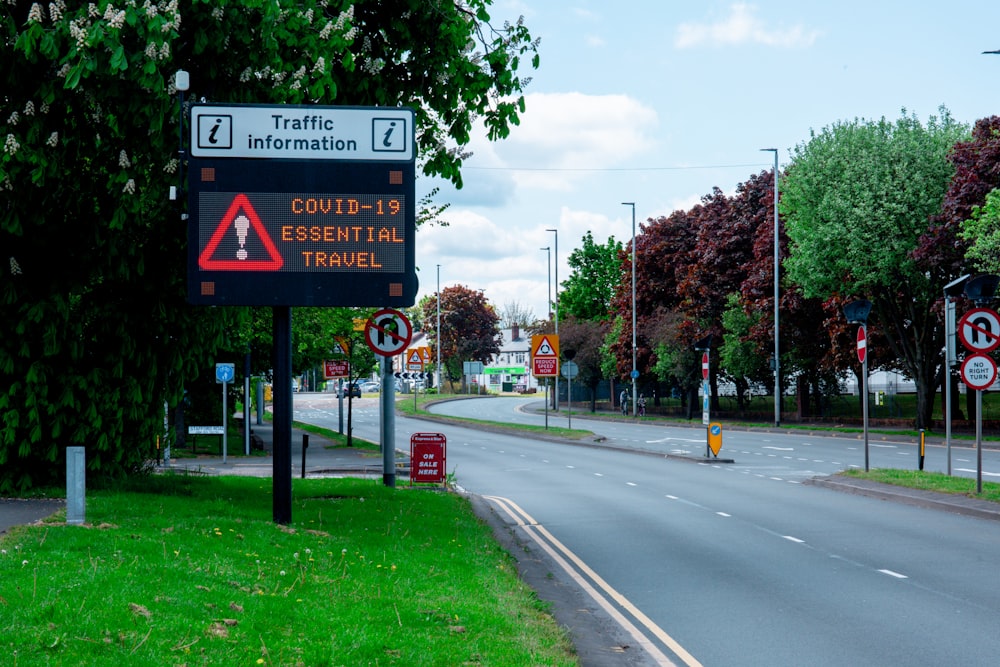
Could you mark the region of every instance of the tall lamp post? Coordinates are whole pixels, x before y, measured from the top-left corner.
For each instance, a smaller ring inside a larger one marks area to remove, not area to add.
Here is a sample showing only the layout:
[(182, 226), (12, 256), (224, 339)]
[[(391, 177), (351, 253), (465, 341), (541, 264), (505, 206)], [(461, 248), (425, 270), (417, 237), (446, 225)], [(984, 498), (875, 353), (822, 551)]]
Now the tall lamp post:
[(437, 302), (436, 325), (436, 335), (437, 339), (436, 343), (437, 351), (436, 375), (435, 386), (439, 395), (442, 393), (441, 378), (441, 349), (442, 345), (441, 326), (441, 304), (440, 281), (440, 271), (441, 265), (437, 264)]
[[(548, 265), (547, 301), (546, 305), (549, 317), (552, 317), (552, 307), (551, 284), (552, 275), (551, 256), (551, 247), (544, 247), (539, 249), (547, 251)], [(546, 395), (546, 429), (547, 427), (548, 399)]]
[(779, 195), (778, 178), (778, 149), (774, 148), (761, 149), (761, 152), (774, 152), (774, 179), (773, 240), (774, 251), (773, 266), (774, 298), (774, 411), (774, 421), (775, 427), (780, 427), (781, 417), (781, 386), (779, 334), (780, 330), (779, 321), (779, 296), (780, 260), (778, 199)]
[(944, 286), (945, 324), (945, 345), (943, 349), (945, 361), (944, 375), (945, 379), (945, 407), (944, 411), (945, 423), (945, 435), (947, 459), (947, 475), (952, 476), (951, 428), (952, 424), (952, 395), (951, 390), (953, 369), (956, 364), (956, 347), (955, 342), (956, 320), (956, 305), (955, 300), (963, 295), (965, 287), (971, 276), (966, 274)]
[(637, 366), (637, 325), (636, 302), (636, 245), (635, 202), (622, 202), (622, 205), (630, 206), (632, 215), (631, 267), (631, 290), (632, 312), (632, 369), (630, 374), (632, 385), (632, 400), (633, 416), (637, 416), (637, 379), (638, 375)]
[[(555, 313), (554, 323), (555, 327), (555, 333), (558, 338), (559, 330), (559, 320), (558, 269), (558, 229), (546, 229), (546, 231), (553, 232), (555, 239), (554, 245), (555, 263), (555, 299), (554, 303)], [(558, 403), (559, 381), (557, 374), (554, 379), (554, 385), (553, 406), (555, 410), (558, 410)]]

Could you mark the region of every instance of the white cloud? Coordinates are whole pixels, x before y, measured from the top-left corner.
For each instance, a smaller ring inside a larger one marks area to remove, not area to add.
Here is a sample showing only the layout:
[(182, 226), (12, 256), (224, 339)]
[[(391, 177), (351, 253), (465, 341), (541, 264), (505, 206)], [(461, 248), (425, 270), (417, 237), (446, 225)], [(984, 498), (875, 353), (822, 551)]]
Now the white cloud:
[(604, 169), (625, 163), (639, 155), (653, 151), (657, 147), (651, 133), (659, 121), (655, 110), (626, 95), (589, 95), (573, 92), (563, 93), (529, 94), (526, 98), (527, 109), (520, 126), (513, 129), (507, 140), (493, 146), (494, 154), (510, 168), (519, 187), (550, 190), (568, 190), (580, 175), (590, 169)]
[(682, 23), (676, 31), (675, 46), (680, 49), (689, 48), (706, 44), (716, 46), (752, 44), (790, 48), (809, 46), (816, 40), (819, 31), (809, 30), (800, 25), (789, 27), (773, 27), (755, 16), (756, 6), (743, 3), (731, 5), (729, 17), (714, 23)]

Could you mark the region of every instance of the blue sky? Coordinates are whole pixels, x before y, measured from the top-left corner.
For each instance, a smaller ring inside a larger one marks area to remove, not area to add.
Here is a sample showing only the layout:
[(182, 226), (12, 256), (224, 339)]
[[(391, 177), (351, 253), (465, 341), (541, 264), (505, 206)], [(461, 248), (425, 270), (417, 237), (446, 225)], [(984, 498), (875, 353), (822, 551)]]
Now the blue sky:
[[(841, 120), (898, 118), (903, 108), (925, 121), (944, 105), (955, 119), (967, 123), (1000, 113), (1000, 55), (982, 55), (981, 51), (1000, 49), (1000, 1), (956, 0), (946, 3), (887, 0), (792, 1), (640, 0), (495, 0), (492, 15), (501, 22), (522, 15), (533, 36), (540, 37), (540, 65), (526, 91), (527, 109), (507, 140), (492, 145), (480, 136), (470, 145), (475, 155), (465, 163), (463, 190), (425, 179), (418, 184), (418, 194), (440, 184), (439, 201), (452, 203), (444, 217), (450, 225), (418, 230), (416, 251), (421, 287), (418, 297), (436, 292), (438, 264), (442, 288), (458, 283), (482, 291), (498, 309), (511, 302), (545, 317), (548, 271), (546, 247), (552, 247), (553, 270), (561, 281), (570, 275), (566, 259), (589, 229), (600, 244), (612, 236), (627, 243), (632, 233), (631, 209), (620, 202), (636, 202), (636, 224), (693, 206), (716, 186), (729, 194), (752, 174), (770, 169), (774, 157), (760, 148), (778, 148), (780, 165), (788, 162), (792, 148), (809, 140), (810, 134)], [(558, 229), (558, 259), (553, 234), (546, 229)]]

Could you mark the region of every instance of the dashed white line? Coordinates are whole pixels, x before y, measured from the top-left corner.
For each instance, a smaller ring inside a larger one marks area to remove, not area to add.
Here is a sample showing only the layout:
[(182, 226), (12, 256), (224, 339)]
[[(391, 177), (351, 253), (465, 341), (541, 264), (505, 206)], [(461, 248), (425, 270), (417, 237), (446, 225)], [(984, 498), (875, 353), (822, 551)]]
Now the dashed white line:
[(907, 576), (897, 572), (887, 569), (879, 569), (878, 571), (889, 576), (900, 579), (907, 579)]
[(804, 543), (804, 540), (792, 536), (786, 535), (783, 536), (783, 538), (792, 542), (801, 544)]
[(631, 482), (626, 482), (627, 485), (630, 486), (634, 487), (639, 486), (635, 483)]
[(729, 518), (732, 516), (730, 514), (723, 512), (719, 511), (715, 513), (720, 517), (724, 517)]

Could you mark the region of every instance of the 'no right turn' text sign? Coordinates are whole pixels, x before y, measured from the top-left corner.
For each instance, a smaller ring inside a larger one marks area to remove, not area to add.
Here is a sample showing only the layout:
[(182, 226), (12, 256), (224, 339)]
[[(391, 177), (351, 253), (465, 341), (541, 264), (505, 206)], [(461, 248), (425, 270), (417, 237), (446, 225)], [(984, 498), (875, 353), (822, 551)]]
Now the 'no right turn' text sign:
[(992, 358), (981, 354), (974, 354), (968, 356), (964, 361), (961, 367), (961, 375), (962, 379), (971, 389), (978, 390), (984, 390), (990, 387), (996, 379), (997, 375), (997, 367)]

